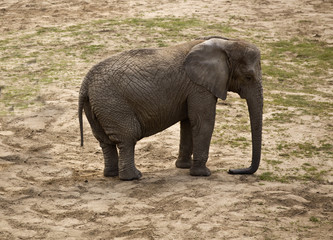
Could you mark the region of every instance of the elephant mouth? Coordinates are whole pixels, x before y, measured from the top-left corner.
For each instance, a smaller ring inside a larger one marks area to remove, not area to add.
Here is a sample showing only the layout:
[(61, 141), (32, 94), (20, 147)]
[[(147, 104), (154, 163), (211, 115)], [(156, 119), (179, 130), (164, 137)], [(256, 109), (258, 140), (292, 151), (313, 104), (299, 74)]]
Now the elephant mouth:
[(241, 88), (239, 88), (238, 91), (235, 91), (239, 94), (240, 98), (245, 99), (247, 99), (246, 92)]

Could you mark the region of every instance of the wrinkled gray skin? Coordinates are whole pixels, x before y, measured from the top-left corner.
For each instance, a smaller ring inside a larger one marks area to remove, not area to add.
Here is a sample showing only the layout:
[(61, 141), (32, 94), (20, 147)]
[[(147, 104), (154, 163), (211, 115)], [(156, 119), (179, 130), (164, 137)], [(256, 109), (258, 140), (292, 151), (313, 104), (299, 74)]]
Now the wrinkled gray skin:
[(261, 152), (262, 120), (263, 104), (262, 78), (260, 63), (260, 52), (254, 45), (238, 40), (230, 40), (220, 37), (207, 37), (171, 47), (156, 49), (142, 49), (123, 52), (103, 61), (92, 68), (82, 82), (79, 99), (79, 116), (81, 135), (81, 145), (83, 145), (82, 114), (83, 108), (90, 124), (94, 135), (99, 142), (102, 149), (105, 161), (104, 177), (119, 176), (123, 180), (132, 180), (141, 178), (141, 172), (135, 167), (134, 158), (134, 150), (136, 142), (142, 138), (152, 135), (163, 130), (180, 121), (181, 125), (181, 131), (179, 155), (175, 165), (179, 168), (190, 168), (190, 174), (194, 176), (210, 176), (210, 171), (206, 166), (211, 138), (214, 126), (217, 98), (226, 99), (227, 91), (235, 92), (247, 101), (251, 125), (252, 139), (252, 162), (250, 168), (229, 170), (230, 174), (252, 174), (258, 169)]

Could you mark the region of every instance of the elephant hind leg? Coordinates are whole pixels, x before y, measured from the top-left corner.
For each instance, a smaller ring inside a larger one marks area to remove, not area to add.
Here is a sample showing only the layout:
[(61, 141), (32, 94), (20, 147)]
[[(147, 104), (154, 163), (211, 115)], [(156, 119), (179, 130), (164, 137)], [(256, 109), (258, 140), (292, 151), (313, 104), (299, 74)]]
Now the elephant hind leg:
[(102, 149), (104, 157), (104, 162), (105, 166), (104, 171), (104, 176), (107, 177), (114, 177), (119, 175), (118, 166), (118, 154), (117, 150), (116, 145), (108, 144), (106, 144), (102, 142), (100, 145)]
[(119, 178), (122, 180), (133, 180), (141, 178), (142, 174), (141, 173), (136, 167), (134, 161), (134, 154), (135, 142), (131, 141), (127, 141), (123, 142), (120, 142), (117, 146), (119, 150), (119, 165), (118, 163), (119, 169)]
[(104, 175), (105, 177), (109, 177), (118, 176), (118, 153), (116, 147), (116, 145), (111, 141), (109, 137), (105, 132), (103, 128), (94, 114), (91, 109), (91, 105), (88, 101), (84, 106), (84, 111), (92, 129), (93, 134), (97, 140), (98, 140), (103, 152), (105, 168), (104, 169)]

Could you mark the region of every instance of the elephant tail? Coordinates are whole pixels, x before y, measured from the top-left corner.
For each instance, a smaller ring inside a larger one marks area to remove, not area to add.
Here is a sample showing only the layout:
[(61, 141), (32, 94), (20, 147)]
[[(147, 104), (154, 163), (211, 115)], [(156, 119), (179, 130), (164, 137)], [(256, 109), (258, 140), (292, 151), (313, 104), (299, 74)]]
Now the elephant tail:
[(79, 109), (78, 113), (79, 117), (80, 133), (81, 140), (79, 141), (81, 141), (80, 146), (83, 146), (83, 122), (82, 117), (83, 105), (83, 101), (79, 100)]
[(86, 86), (85, 88), (85, 84), (82, 84), (80, 91), (79, 97), (78, 110), (79, 123), (80, 127), (80, 132), (81, 142), (80, 146), (83, 146), (83, 113), (82, 115), (83, 110), (84, 102), (87, 101), (88, 97), (88, 92)]

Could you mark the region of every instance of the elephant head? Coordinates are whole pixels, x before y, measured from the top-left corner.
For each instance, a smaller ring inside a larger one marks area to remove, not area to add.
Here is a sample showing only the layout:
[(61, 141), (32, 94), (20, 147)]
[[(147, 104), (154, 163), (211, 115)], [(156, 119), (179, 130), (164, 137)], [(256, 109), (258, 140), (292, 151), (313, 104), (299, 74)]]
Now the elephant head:
[(252, 174), (258, 170), (261, 154), (262, 130), (263, 96), (261, 67), (260, 62), (260, 50), (255, 46), (246, 42), (238, 40), (230, 40), (222, 38), (217, 38), (213, 37), (193, 47), (187, 56), (184, 63), (186, 72), (189, 77), (193, 82), (206, 88), (217, 97), (225, 100), (227, 95), (227, 91), (239, 93), (240, 97), (246, 99), (250, 118), (252, 138), (252, 162), (250, 168), (228, 170), (230, 174)]

